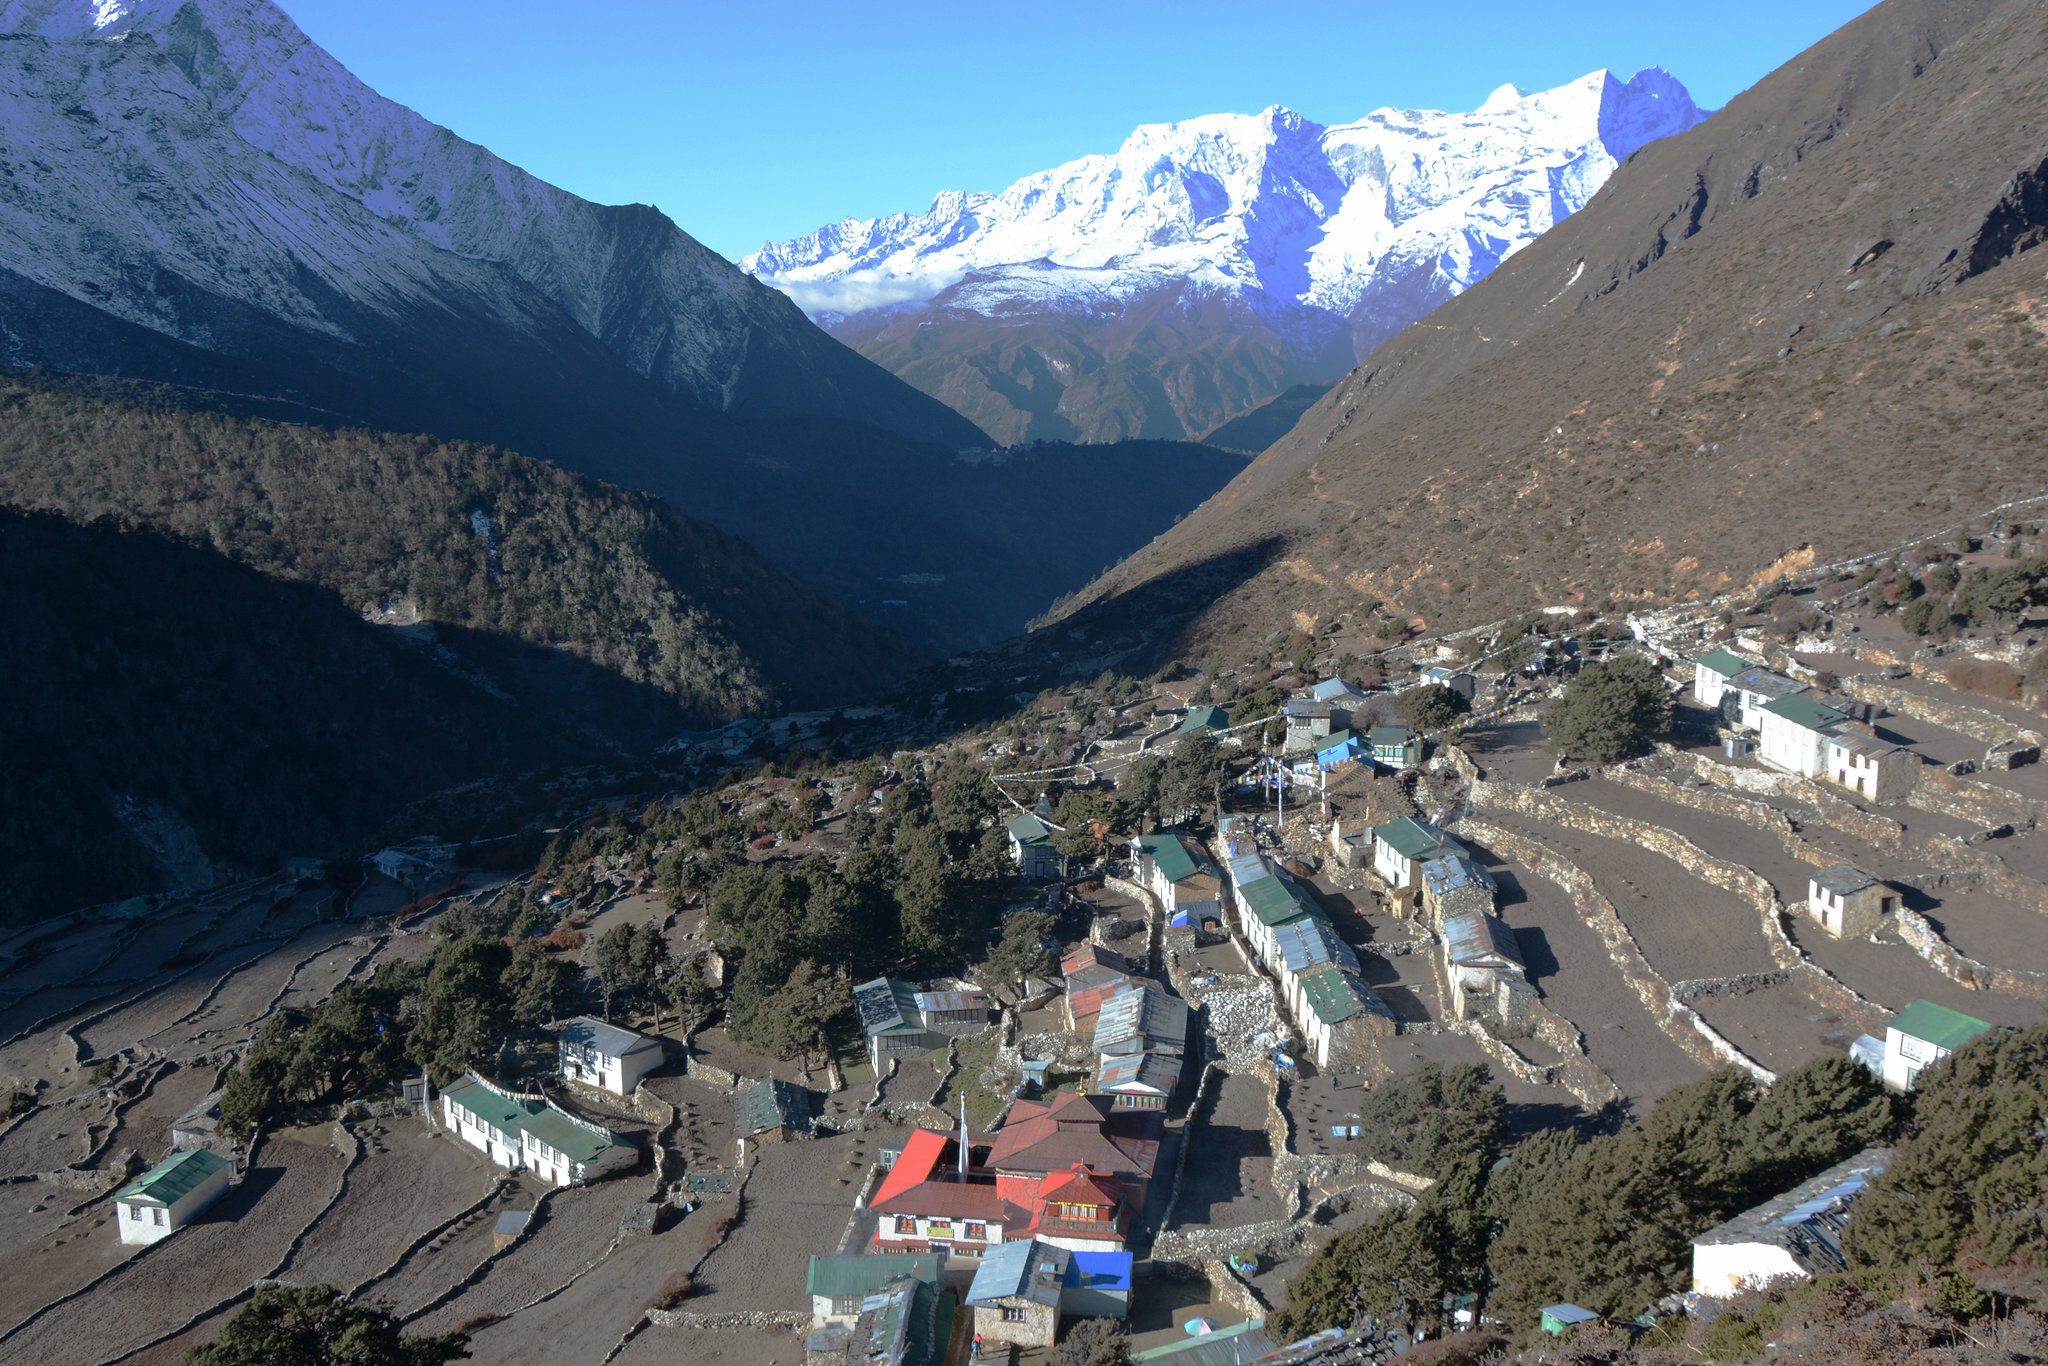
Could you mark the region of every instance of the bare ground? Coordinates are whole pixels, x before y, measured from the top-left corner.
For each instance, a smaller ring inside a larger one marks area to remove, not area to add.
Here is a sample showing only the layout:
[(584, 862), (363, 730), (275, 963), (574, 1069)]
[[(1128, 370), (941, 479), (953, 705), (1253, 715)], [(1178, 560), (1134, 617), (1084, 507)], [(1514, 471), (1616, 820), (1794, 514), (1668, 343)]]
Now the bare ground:
[(1671, 1087), (1700, 1075), (1699, 1063), (1670, 1039), (1619, 972), (1599, 935), (1582, 919), (1564, 889), (1516, 864), (1499, 862), (1487, 854), (1489, 869), (1501, 885), (1501, 917), (1516, 933), (1526, 967), (1545, 1004), (1580, 1029), (1589, 1059), (1608, 1073), (1625, 1095), (1640, 1108)]
[(1855, 1022), (1813, 1000), (1803, 979), (1795, 977), (1780, 984), (1737, 996), (1711, 998), (1694, 1002), (1695, 1009), (1728, 1040), (1761, 1065), (1781, 1073), (1821, 1056), (1842, 1054), (1861, 1031)]
[[(173, 1328), (199, 1308), (242, 1289), (277, 1265), (294, 1237), (314, 1219), (331, 1196), (345, 1161), (334, 1148), (280, 1136), (265, 1144), (254, 1167), (241, 1183), (185, 1228), (87, 1294), (62, 1306), (3, 1344), (8, 1358), (54, 1366), (103, 1361), (138, 1349), (147, 1339)], [(16, 1265), (16, 1276), (42, 1284), (42, 1270), (31, 1259)], [(112, 1241), (116, 1235), (111, 1221), (93, 1231), (93, 1237)], [(52, 1285), (39, 1298), (49, 1301), (63, 1290)]]
[(1886, 1012), (1897, 1012), (1915, 999), (1925, 999), (1998, 1024), (2030, 1024), (2042, 1019), (2042, 1003), (1967, 989), (1936, 971), (1887, 929), (1880, 940), (1834, 939), (1804, 917), (1791, 917), (1789, 934), (1815, 964), (1832, 973)]
[(1928, 918), (1950, 944), (1965, 955), (1988, 964), (2039, 973), (2048, 973), (2048, 917), (2002, 898), (1983, 893), (1943, 889), (1935, 897), (1923, 898), (1908, 894), (1907, 904)]
[(505, 1256), (494, 1262), (482, 1279), (447, 1304), (418, 1319), (412, 1331), (433, 1333), (451, 1330), (464, 1321), (483, 1314), (507, 1315), (531, 1300), (556, 1289), (583, 1271), (588, 1263), (603, 1256), (618, 1234), (621, 1219), (628, 1207), (646, 1198), (649, 1184), (643, 1174), (633, 1174), (587, 1187), (564, 1189), (549, 1200), (545, 1220)]
[(19, 1323), (42, 1304), (77, 1288), (123, 1261), (134, 1249), (120, 1244), (111, 1227), (112, 1204), (103, 1204), (70, 1220), (64, 1212), (84, 1200), (85, 1193), (42, 1182), (0, 1187), (0, 1226), (7, 1228), (9, 1267), (26, 1269), (0, 1278), (0, 1331)]
[[(506, 1366), (560, 1366), (568, 1347), (571, 1359), (595, 1362), (638, 1320), (647, 1304), (693, 1255), (678, 1240), (682, 1229), (676, 1226), (660, 1234), (624, 1245), (559, 1295), (512, 1316), (473, 1330), (472, 1356)], [(693, 1355), (669, 1360), (697, 1360)]]
[(1270, 1179), (1272, 1149), (1264, 1129), (1268, 1097), (1264, 1084), (1254, 1077), (1233, 1074), (1220, 1077), (1214, 1098), (1184, 1140), (1191, 1143), (1174, 1220), (1177, 1226), (1221, 1228), (1236, 1227), (1284, 1217), (1286, 1210)]
[(694, 1330), (651, 1327), (640, 1333), (614, 1361), (614, 1366), (733, 1366), (796, 1366), (805, 1356), (802, 1336), (782, 1330)]
[[(833, 1253), (854, 1210), (853, 1202), (881, 1143), (900, 1139), (899, 1134), (855, 1134), (762, 1147), (750, 1161), (757, 1162), (744, 1190), (744, 1213), (697, 1273), (698, 1292), (682, 1307), (709, 1312), (755, 1309), (800, 1309), (806, 1306), (803, 1289), (809, 1255)], [(684, 1246), (700, 1250), (715, 1218), (732, 1213), (731, 1201), (713, 1202), (687, 1217), (679, 1231), (686, 1239)]]
[(350, 1175), (348, 1195), (303, 1245), (283, 1275), (294, 1282), (330, 1284), (347, 1290), (388, 1269), (408, 1245), (484, 1195), (499, 1171), (475, 1150), (433, 1134), (423, 1120), (395, 1119), (357, 1126), (357, 1135), (365, 1144), (365, 1157)]

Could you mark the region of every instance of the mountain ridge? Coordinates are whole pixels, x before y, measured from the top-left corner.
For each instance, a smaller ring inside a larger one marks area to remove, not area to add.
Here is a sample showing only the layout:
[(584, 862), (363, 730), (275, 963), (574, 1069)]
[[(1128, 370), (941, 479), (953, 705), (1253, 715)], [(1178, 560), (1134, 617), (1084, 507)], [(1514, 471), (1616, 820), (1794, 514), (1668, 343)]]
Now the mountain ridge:
[(1605, 71), (1529, 96), (1505, 86), (1473, 113), (1381, 109), (1351, 123), (1324, 126), (1282, 107), (1141, 126), (1112, 154), (1089, 156), (1021, 179), (997, 194), (945, 192), (923, 213), (833, 223), (805, 237), (765, 245), (740, 265), (789, 293), (838, 336), (1005, 439), (1197, 436), (1294, 383), (1329, 382), (1436, 301), (1462, 290), (1582, 203), (1618, 162), (1652, 139), (1689, 127), (1703, 115), (1677, 80), (1653, 67), (1624, 82)]

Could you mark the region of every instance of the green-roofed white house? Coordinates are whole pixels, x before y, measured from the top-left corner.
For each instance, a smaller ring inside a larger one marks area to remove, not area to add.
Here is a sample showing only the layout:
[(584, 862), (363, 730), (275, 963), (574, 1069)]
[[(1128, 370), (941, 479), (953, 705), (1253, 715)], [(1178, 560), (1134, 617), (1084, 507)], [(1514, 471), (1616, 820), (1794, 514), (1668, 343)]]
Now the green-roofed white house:
[(1886, 1022), (1883, 1079), (1886, 1084), (1900, 1090), (1912, 1090), (1922, 1070), (1993, 1029), (1989, 1023), (1924, 1000), (1917, 1000)]
[(1374, 1056), (1376, 1041), (1392, 1036), (1397, 1027), (1393, 1014), (1357, 973), (1333, 961), (1297, 975), (1297, 991), (1302, 1004), (1296, 1015), (1309, 1052), (1319, 1069), (1326, 1071)]
[(1051, 842), (1051, 827), (1042, 819), (1033, 813), (1021, 813), (1004, 824), (1009, 838), (1011, 856), (1023, 879), (1035, 881), (1058, 879), (1064, 872), (1064, 859)]
[(863, 1299), (903, 1276), (935, 1286), (939, 1285), (947, 1256), (943, 1253), (887, 1254), (810, 1255), (805, 1292), (811, 1297), (814, 1327), (833, 1322), (852, 1323), (860, 1314)]
[(601, 1157), (617, 1145), (610, 1131), (567, 1114), (543, 1094), (508, 1091), (471, 1073), (442, 1091), (442, 1121), (451, 1134), (486, 1154), (495, 1164), (516, 1170), (528, 1168), (558, 1186), (587, 1178)]
[(1372, 834), (1374, 871), (1407, 901), (1410, 894), (1418, 898), (1423, 884), (1423, 866), (1435, 860), (1466, 855), (1466, 850), (1453, 839), (1434, 826), (1410, 817), (1401, 817), (1374, 828)]
[(1368, 733), (1367, 742), (1374, 760), (1378, 763), (1397, 768), (1415, 767), (1423, 761), (1423, 739), (1404, 726), (1389, 725), (1374, 728)]
[(1184, 719), (1174, 732), (1176, 736), (1204, 733), (1219, 733), (1227, 728), (1229, 719), (1224, 709), (1211, 705), (1196, 705), (1190, 707)]
[(1759, 734), (1758, 756), (1768, 764), (1804, 777), (1815, 777), (1826, 770), (1826, 740), (1837, 733), (1837, 728), (1850, 719), (1846, 713), (1801, 695), (1790, 694), (1768, 701), (1756, 715)]
[(1255, 856), (1260, 877), (1248, 878), (1240, 869), (1234, 888), (1240, 928), (1248, 945), (1260, 959), (1277, 967), (1280, 960), (1279, 934), (1284, 927), (1306, 919), (1321, 921), (1326, 918), (1310, 892), (1293, 878), (1274, 868), (1261, 856)]
[(145, 1244), (159, 1241), (186, 1224), (228, 1189), (233, 1175), (233, 1161), (209, 1149), (200, 1148), (174, 1154), (117, 1193), (115, 1200), (120, 1243)]
[(1695, 661), (1695, 672), (1692, 692), (1695, 699), (1708, 708), (1718, 709), (1731, 681), (1739, 675), (1758, 667), (1755, 663), (1724, 649), (1717, 649)]
[(1162, 908), (1169, 924), (1199, 924), (1205, 919), (1221, 919), (1222, 882), (1210, 859), (1191, 841), (1176, 833), (1165, 832), (1134, 837), (1130, 842), (1136, 879), (1150, 890)]

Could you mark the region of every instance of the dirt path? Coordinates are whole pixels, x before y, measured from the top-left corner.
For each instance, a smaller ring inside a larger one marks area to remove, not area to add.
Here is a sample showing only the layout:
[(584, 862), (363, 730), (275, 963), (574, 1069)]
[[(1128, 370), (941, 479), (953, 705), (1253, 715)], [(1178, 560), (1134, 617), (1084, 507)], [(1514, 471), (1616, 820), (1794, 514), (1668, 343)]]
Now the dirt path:
[(1213, 1103), (1204, 1108), (1185, 1141), (1192, 1143), (1175, 1212), (1175, 1226), (1222, 1228), (1236, 1227), (1286, 1217), (1286, 1208), (1270, 1179), (1272, 1148), (1264, 1128), (1268, 1108), (1267, 1089), (1256, 1077), (1232, 1074), (1219, 1078)]

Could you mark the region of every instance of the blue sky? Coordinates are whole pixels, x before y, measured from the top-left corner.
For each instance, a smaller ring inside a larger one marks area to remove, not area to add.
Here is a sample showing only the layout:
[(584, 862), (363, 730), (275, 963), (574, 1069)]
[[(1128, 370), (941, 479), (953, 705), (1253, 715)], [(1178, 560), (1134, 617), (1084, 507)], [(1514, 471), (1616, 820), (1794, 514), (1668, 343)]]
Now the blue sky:
[(1680, 78), (1703, 106), (1716, 107), (1869, 6), (1866, 0), (1731, 0), (1675, 5), (1652, 0), (1467, 0), (1460, 5), (1303, 0), (1280, 6), (1206, 0), (1039, 0), (998, 5), (879, 0), (860, 5), (802, 0), (750, 4), (590, 0), (280, 0), (297, 23), (370, 85), (546, 179), (599, 202), (653, 202), (710, 247), (732, 257), (838, 219), (922, 208), (939, 189), (996, 190), (1024, 174), (1116, 146), (1136, 124), (1283, 104), (1323, 123), (1352, 120), (1380, 106), (1472, 109), (1504, 81), (1539, 90), (1605, 66), (1623, 75), (1657, 64)]

